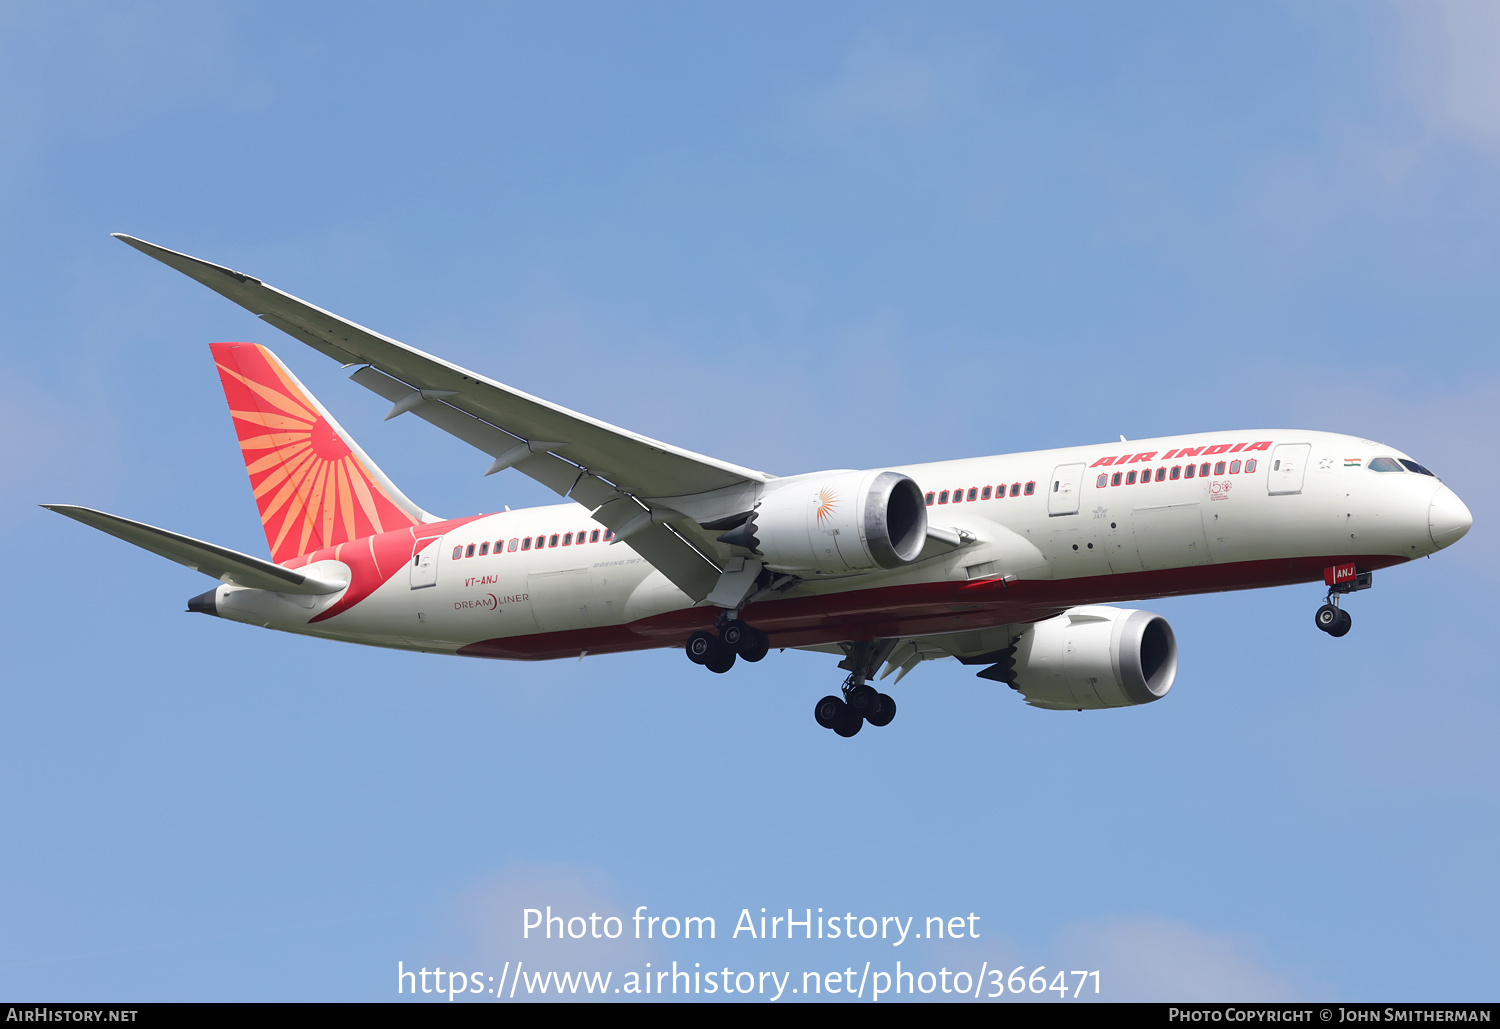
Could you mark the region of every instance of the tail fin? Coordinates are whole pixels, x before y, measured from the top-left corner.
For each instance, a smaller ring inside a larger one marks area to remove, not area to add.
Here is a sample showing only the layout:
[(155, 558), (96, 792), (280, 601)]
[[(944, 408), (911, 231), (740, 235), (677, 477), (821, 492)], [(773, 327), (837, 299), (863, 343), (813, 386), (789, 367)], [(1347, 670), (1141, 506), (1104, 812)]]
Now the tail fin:
[(321, 548), (420, 523), (431, 517), (401, 493), (329, 414), (266, 347), (249, 343), (218, 343), (211, 346), (273, 559), (278, 564)]

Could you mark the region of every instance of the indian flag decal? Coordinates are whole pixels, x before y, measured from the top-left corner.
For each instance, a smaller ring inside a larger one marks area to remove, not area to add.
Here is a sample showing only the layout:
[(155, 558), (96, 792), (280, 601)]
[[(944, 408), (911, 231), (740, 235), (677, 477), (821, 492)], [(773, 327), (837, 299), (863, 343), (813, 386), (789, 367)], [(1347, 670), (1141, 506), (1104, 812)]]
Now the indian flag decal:
[(1346, 457), (1344, 460), (1344, 467), (1360, 467), (1362, 459), (1357, 457), (1352, 458)]

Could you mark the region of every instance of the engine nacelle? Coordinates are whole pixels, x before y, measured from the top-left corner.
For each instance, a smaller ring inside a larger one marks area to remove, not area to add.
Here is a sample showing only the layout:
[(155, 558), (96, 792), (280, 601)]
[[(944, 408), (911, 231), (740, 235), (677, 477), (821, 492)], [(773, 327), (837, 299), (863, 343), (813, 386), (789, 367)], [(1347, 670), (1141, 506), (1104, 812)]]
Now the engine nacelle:
[(1166, 695), (1176, 678), (1178, 655), (1174, 634), (1164, 618), (1151, 612), (1099, 606), (1078, 607), (1031, 626), (1015, 641), (1012, 656), (981, 674), (1004, 681), (1023, 694), (1029, 704), (1042, 708), (1075, 710), (1120, 707), (1152, 702)]
[(719, 538), (727, 542), (748, 547), (763, 557), (766, 568), (805, 577), (846, 575), (901, 567), (917, 559), (926, 543), (927, 513), (923, 496), (915, 481), (905, 475), (887, 470), (865, 471), (837, 471), (802, 477), (767, 494), (745, 524)]

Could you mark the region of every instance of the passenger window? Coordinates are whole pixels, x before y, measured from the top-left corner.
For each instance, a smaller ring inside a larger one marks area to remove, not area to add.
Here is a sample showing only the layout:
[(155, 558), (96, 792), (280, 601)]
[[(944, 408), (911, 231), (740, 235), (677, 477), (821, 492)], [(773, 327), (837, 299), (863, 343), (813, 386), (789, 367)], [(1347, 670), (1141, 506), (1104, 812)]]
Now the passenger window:
[(991, 497), (991, 487), (987, 485), (982, 490), (980, 496), (980, 500), (989, 500)]
[(1199, 469), (1199, 476), (1206, 476), (1210, 474), (1210, 463), (1202, 463)]
[(933, 506), (935, 502), (935, 492), (928, 492), (925, 496), (925, 502), (928, 507)]
[(563, 546), (567, 546), (571, 545), (572, 541), (572, 535), (574, 535), (570, 532), (566, 534), (565, 533), (562, 543)]
[(1370, 470), (1378, 472), (1398, 472), (1403, 470), (1401, 464), (1392, 458), (1386, 457), (1378, 457), (1370, 460), (1367, 466)]
[(1245, 471), (1247, 474), (1255, 472), (1257, 465), (1256, 459), (1248, 459), (1245, 464)]
[(507, 550), (510, 552), (516, 552), (518, 548), (518, 539), (513, 538), (509, 541)]
[(1012, 483), (1010, 489), (1010, 496), (1013, 497), (1020, 495), (1021, 487), (1020, 483)]
[(532, 537), (527, 537), (522, 539), (521, 544), (521, 551), (530, 551), (532, 544)]
[(1170, 480), (1179, 480), (1181, 473), (1181, 466), (1173, 466), (1170, 472)]
[(1233, 460), (1229, 466), (1229, 474), (1238, 474), (1240, 471), (1241, 462), (1238, 460)]
[(1137, 472), (1133, 470), (1126, 474), (1125, 484), (1136, 484)]
[(948, 491), (945, 490), (940, 492), (938, 496), (938, 505), (944, 505), (948, 503)]
[(420, 562), (420, 553), (414, 555), (413, 562), (413, 567), (416, 567)]
[(969, 488), (967, 495), (967, 501), (972, 502), (976, 501), (978, 497), (978, 493), (977, 488)]
[(1194, 478), (1196, 473), (1196, 465), (1187, 465), (1185, 472), (1185, 478), (1190, 479)]
[(600, 536), (600, 530), (594, 529), (590, 535), (590, 543), (598, 543)]
[(452, 557), (455, 560), (462, 558), (462, 545), (459, 546), (455, 546)]
[(474, 544), (468, 544), (465, 553), (465, 557), (470, 557), (474, 556), (476, 548)]
[(1122, 484), (1123, 473), (1119, 472), (1113, 472), (1111, 479), (1111, 486), (1118, 486)]
[(962, 487), (953, 491), (952, 496), (952, 503), (962, 503), (964, 498)]
[(604, 542), (610, 542), (613, 538), (613, 530), (609, 530), (604, 533), (603, 538)]
[(1028, 481), (1025, 486), (1024, 495), (1029, 496), (1034, 494), (1036, 485), (1035, 481)]
[(479, 552), (479, 556), (484, 556), (488, 554), (489, 546), (489, 542), (487, 541), (480, 545)]
[(1223, 475), (1225, 472), (1225, 462), (1220, 461), (1215, 464), (1214, 475)]
[(1165, 480), (1166, 476), (1166, 469), (1164, 466), (1158, 468), (1155, 473), (1155, 481), (1160, 482)]
[(559, 537), (558, 534), (552, 534), (548, 542), (549, 548), (554, 548), (558, 546)]
[(1101, 488), (1106, 486), (1108, 478), (1108, 473), (1101, 473), (1098, 477), (1096, 483), (1096, 488)]

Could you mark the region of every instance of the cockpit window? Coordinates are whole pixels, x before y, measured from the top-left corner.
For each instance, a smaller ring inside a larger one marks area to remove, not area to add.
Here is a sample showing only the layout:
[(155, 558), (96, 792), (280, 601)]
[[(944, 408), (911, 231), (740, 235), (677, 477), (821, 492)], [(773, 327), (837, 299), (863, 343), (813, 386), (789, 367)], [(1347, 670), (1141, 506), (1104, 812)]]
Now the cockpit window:
[(1435, 477), (1434, 473), (1417, 463), (1406, 459), (1400, 459), (1400, 463), (1409, 470), (1416, 473)]
[(1387, 457), (1377, 457), (1370, 460), (1367, 466), (1370, 470), (1378, 472), (1399, 472), (1403, 470), (1401, 464), (1395, 459)]

